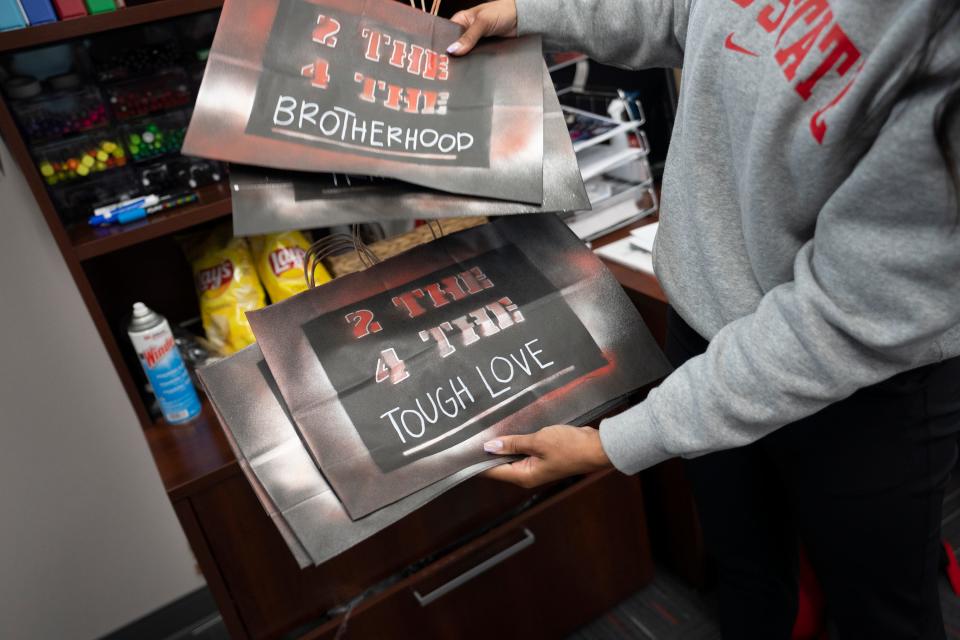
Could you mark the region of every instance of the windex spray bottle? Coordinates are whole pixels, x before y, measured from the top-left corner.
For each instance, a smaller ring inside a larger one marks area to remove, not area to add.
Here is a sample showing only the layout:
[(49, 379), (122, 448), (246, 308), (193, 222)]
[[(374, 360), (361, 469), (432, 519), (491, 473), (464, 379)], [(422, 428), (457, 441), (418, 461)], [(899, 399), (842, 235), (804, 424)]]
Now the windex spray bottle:
[(158, 400), (165, 420), (171, 424), (183, 423), (190, 420), (199, 414), (201, 407), (197, 394), (174, 340), (174, 336), (166, 319), (151, 310), (141, 302), (133, 304), (133, 314), (128, 329), (128, 333), (145, 373)]

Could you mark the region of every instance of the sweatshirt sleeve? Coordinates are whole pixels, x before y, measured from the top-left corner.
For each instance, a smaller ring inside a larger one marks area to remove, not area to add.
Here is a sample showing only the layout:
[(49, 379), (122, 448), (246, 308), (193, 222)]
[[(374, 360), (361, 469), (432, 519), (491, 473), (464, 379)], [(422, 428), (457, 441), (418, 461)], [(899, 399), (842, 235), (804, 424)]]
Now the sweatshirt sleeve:
[[(717, 332), (706, 352), (675, 370), (644, 402), (600, 424), (602, 445), (617, 469), (632, 474), (672, 456), (690, 457), (748, 444), (778, 428), (808, 416), (862, 388), (882, 381), (896, 374), (944, 358), (941, 346), (960, 344), (960, 215), (945, 165), (934, 142), (932, 122), (938, 96), (928, 94), (899, 105), (862, 159), (820, 210), (813, 238), (801, 248), (793, 265), (793, 279), (769, 290), (753, 313), (732, 322)], [(960, 145), (960, 125), (950, 133), (954, 145)]]
[(580, 51), (601, 62), (634, 69), (648, 67), (681, 67), (683, 58), (683, 49), (687, 26), (689, 0), (516, 0), (519, 35), (541, 33), (546, 47), (557, 49)]

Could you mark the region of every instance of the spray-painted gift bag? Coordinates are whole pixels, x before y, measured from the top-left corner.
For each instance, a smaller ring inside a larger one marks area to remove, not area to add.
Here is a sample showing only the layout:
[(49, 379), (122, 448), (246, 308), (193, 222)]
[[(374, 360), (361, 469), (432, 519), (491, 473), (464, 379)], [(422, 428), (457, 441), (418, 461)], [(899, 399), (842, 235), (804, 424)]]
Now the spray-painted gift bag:
[(498, 463), (495, 458), (467, 468), (355, 521), (351, 519), (306, 450), (290, 418), (257, 345), (252, 345), (237, 354), (201, 369), (199, 375), (242, 470), (262, 505), (301, 568), (321, 564), (387, 527), (463, 481)]
[(670, 367), (618, 283), (595, 256), (552, 214), (505, 217), (440, 239), (248, 315), (261, 350), (306, 447), (352, 518), (359, 518), (487, 458), (481, 443), (499, 435), (531, 432), (550, 424), (573, 423), (665, 374)]
[(458, 38), (463, 29), (453, 23), (390, 0), (226, 0), (182, 151), (186, 154), (276, 169), (389, 177), (448, 192), (538, 204), (543, 200), (543, 144), (542, 57), (539, 37), (488, 41), (463, 59), (446, 55), (446, 47)]
[(502, 215), (587, 210), (590, 205), (562, 111), (547, 67), (542, 67), (544, 116), (543, 200), (538, 204), (462, 195), (421, 187), (402, 181), (371, 177), (274, 170), (232, 164), (230, 177), (233, 206), (233, 230), (238, 235), (251, 235), (291, 229), (300, 229), (362, 222), (419, 219), (440, 219), (450, 217)]

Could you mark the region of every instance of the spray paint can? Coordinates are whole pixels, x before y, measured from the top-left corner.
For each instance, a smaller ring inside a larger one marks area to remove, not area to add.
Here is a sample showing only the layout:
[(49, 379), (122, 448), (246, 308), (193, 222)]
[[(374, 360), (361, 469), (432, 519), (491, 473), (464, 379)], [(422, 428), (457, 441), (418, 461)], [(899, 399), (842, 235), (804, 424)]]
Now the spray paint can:
[(189, 421), (200, 413), (201, 407), (199, 399), (188, 372), (175, 343), (173, 334), (166, 319), (151, 310), (141, 302), (133, 304), (133, 314), (127, 330), (144, 371), (158, 400), (165, 420), (172, 425)]

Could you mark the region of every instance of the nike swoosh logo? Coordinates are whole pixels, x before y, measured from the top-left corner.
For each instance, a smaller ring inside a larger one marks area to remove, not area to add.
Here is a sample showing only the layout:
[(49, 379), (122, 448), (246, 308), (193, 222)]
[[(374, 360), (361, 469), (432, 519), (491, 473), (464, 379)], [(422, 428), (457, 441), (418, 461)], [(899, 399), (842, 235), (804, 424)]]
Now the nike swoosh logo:
[(733, 42), (733, 33), (730, 33), (727, 37), (724, 43), (724, 47), (735, 52), (741, 53), (749, 56), (758, 57), (758, 54), (745, 48), (740, 46)]

